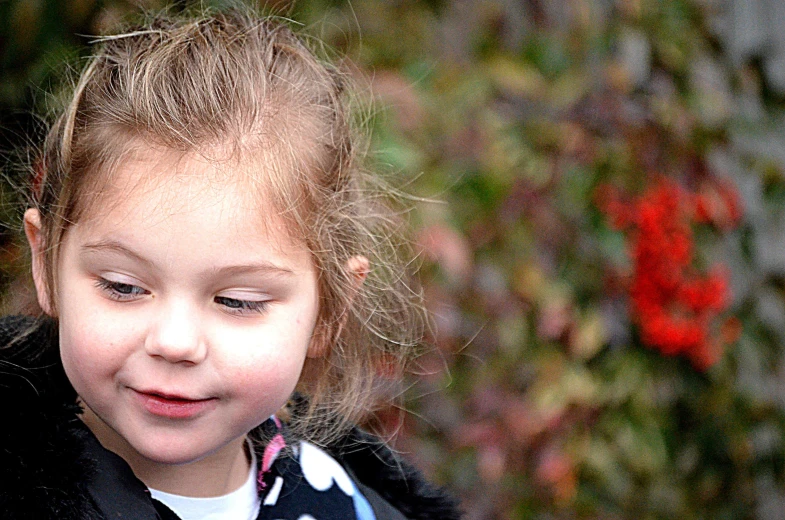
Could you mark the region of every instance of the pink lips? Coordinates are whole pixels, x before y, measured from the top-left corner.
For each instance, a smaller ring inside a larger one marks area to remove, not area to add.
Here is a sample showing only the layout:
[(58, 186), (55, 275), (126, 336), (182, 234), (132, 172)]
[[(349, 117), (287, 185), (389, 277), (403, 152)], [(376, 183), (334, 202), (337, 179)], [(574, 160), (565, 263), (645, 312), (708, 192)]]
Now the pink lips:
[(165, 395), (154, 392), (148, 392), (134, 391), (144, 408), (150, 413), (157, 416), (175, 419), (188, 419), (200, 414), (214, 406), (216, 399), (212, 398), (204, 399), (190, 399), (178, 396)]

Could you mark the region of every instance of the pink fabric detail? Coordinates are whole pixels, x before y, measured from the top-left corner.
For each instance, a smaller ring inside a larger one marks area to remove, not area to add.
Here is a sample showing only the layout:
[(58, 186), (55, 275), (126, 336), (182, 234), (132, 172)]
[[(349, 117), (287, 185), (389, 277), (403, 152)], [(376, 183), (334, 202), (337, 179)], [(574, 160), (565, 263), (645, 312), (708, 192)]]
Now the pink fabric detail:
[[(264, 476), (270, 469), (281, 450), (285, 448), (286, 444), (283, 436), (279, 433), (274, 436), (265, 448), (263, 455), (261, 467), (257, 477), (258, 490), (262, 490), (265, 489), (266, 485), (264, 481)], [(276, 417), (276, 423), (279, 424)]]

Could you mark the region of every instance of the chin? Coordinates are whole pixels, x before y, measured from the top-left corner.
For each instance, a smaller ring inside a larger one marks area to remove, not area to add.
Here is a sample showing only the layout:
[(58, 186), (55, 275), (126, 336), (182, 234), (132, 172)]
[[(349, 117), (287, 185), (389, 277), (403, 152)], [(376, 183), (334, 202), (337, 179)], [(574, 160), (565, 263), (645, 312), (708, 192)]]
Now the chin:
[(175, 453), (177, 452), (162, 453), (155, 452), (148, 454), (141, 454), (151, 462), (158, 464), (175, 466), (180, 465), (185, 465), (196, 462), (202, 459), (206, 455), (194, 456), (191, 454)]
[[(192, 441), (187, 445), (183, 445), (176, 442), (164, 442), (159, 444), (151, 445), (144, 443), (131, 446), (141, 457), (152, 463), (170, 465), (182, 465), (197, 462), (219, 450), (220, 446), (210, 451), (206, 451), (202, 448), (205, 444), (196, 441)], [(196, 446), (201, 447), (196, 450)]]

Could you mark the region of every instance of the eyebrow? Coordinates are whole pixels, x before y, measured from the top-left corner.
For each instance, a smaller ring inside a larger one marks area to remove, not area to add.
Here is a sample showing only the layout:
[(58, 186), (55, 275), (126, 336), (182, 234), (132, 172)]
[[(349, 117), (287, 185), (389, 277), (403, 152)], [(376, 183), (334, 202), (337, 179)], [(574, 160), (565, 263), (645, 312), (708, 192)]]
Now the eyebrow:
[[(229, 276), (236, 275), (259, 273), (270, 275), (282, 275), (287, 276), (295, 274), (292, 270), (269, 262), (264, 261), (262, 262), (255, 262), (243, 265), (232, 265), (214, 268), (210, 270), (210, 274), (216, 274)], [(82, 245), (80, 249), (89, 254), (97, 254), (106, 253), (117, 254), (130, 257), (148, 266), (152, 267), (153, 263), (148, 259), (132, 249), (115, 240), (101, 240)]]
[(82, 251), (92, 254), (93, 253), (112, 253), (131, 257), (138, 261), (151, 267), (152, 262), (133, 250), (114, 240), (100, 240), (102, 241), (90, 242), (81, 246)]

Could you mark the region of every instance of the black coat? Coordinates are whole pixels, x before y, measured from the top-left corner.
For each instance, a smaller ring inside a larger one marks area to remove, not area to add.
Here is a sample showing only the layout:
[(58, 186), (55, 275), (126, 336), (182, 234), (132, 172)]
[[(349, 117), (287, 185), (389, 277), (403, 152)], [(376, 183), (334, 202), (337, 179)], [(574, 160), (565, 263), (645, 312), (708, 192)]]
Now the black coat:
[[(166, 507), (151, 499), (147, 490), (121, 458), (104, 449), (77, 416), (82, 411), (76, 404), (76, 394), (66, 377), (59, 357), (56, 326), (53, 320), (10, 317), (0, 319), (0, 398), (5, 406), (0, 434), (0, 473), (3, 477), (0, 487), (0, 517), (11, 519), (83, 519), (124, 518), (159, 520), (176, 518)], [(356, 428), (327, 450), (354, 479), (354, 483), (371, 505), (378, 520), (447, 520), (460, 518), (454, 501), (440, 490), (426, 483), (416, 470), (401, 460), (379, 441)], [(291, 463), (292, 455), (283, 455), (281, 464)]]

